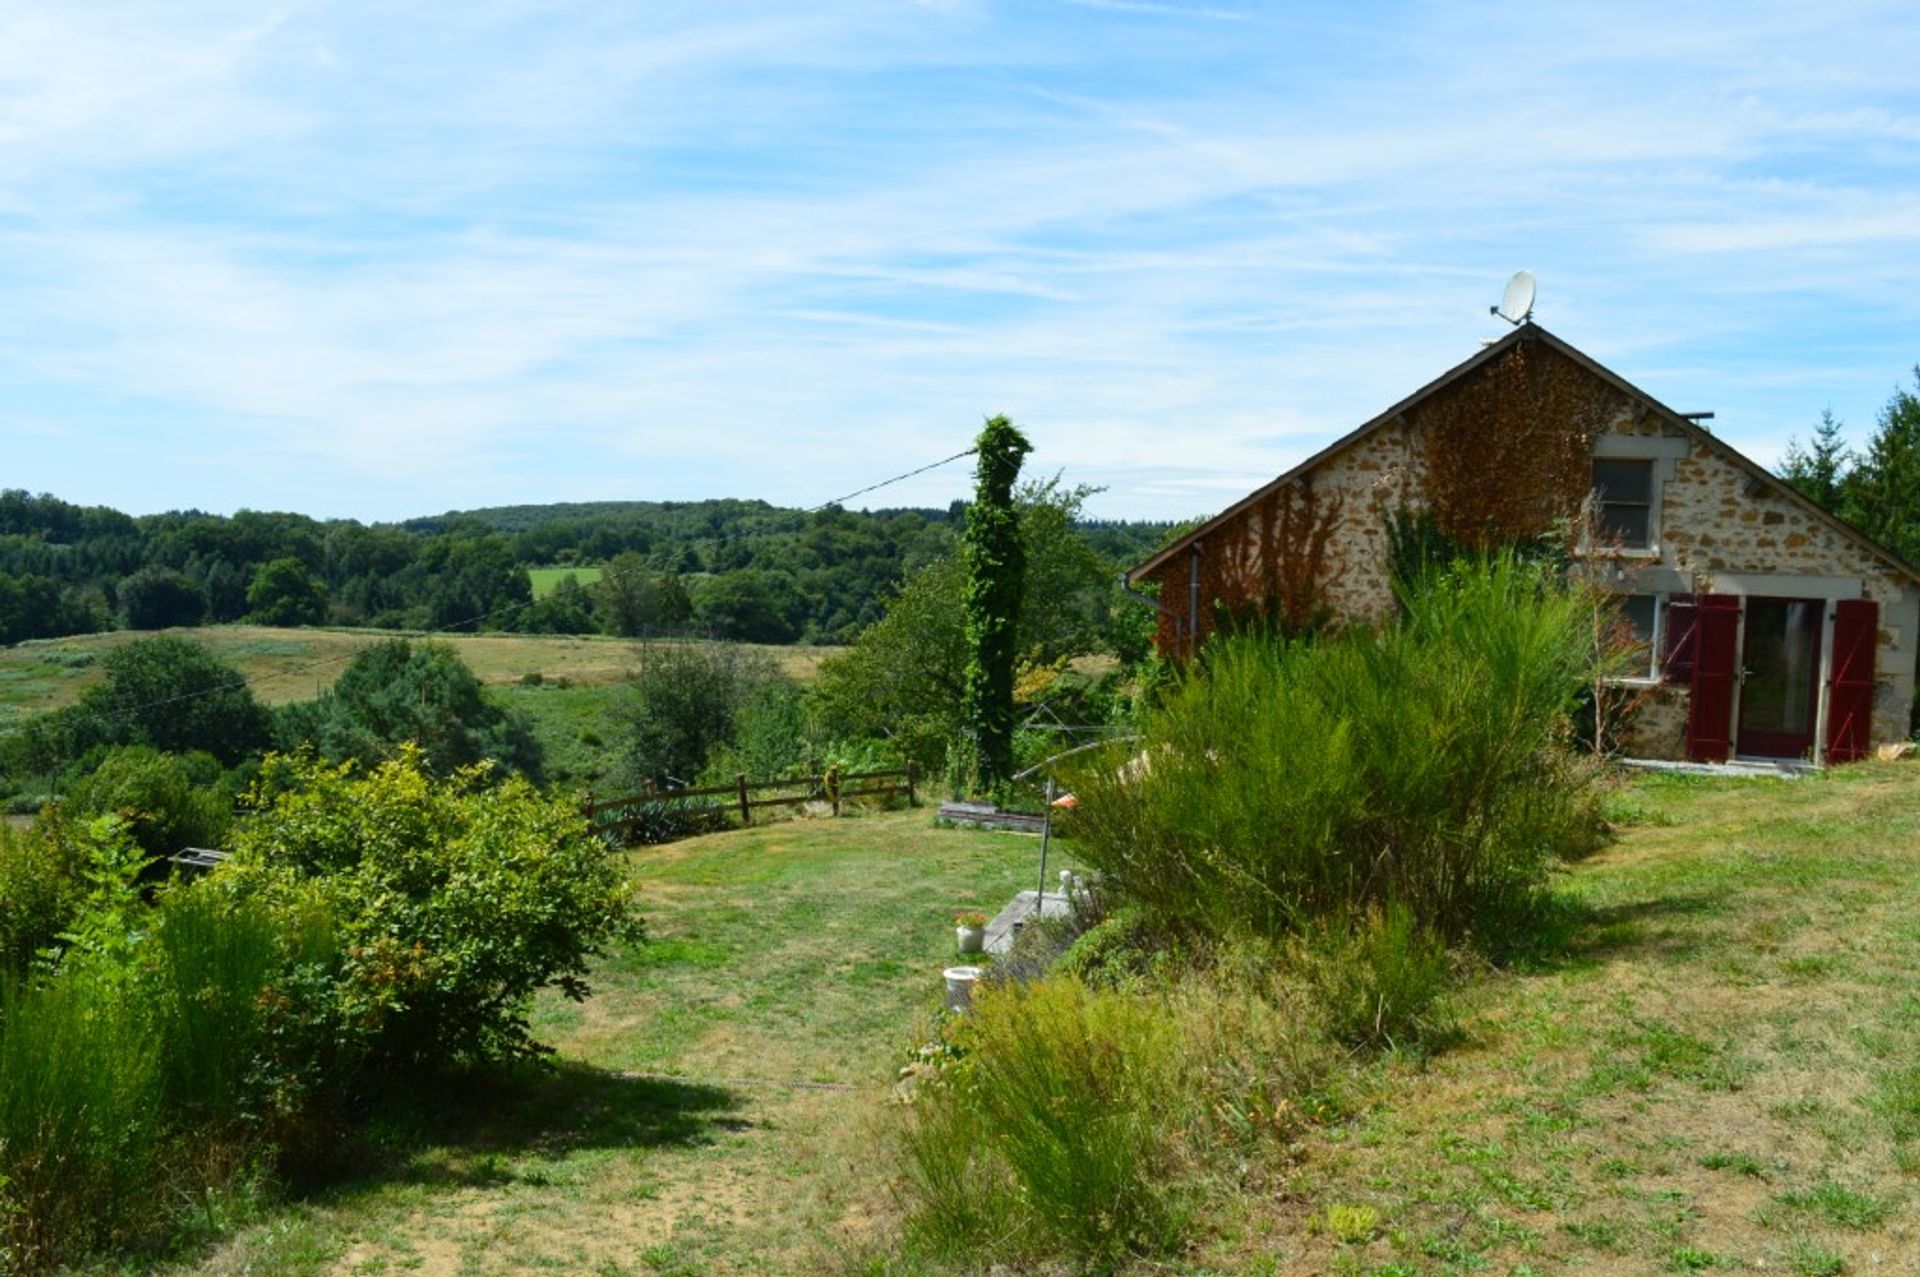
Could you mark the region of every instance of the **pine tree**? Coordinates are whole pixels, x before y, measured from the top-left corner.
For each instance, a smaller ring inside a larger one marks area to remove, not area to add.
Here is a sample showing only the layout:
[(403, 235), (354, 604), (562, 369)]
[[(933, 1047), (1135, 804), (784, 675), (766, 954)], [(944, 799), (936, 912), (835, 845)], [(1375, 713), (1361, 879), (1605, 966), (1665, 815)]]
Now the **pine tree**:
[[(1920, 561), (1920, 393), (1898, 388), (1878, 416), (1876, 428), (1863, 453), (1844, 482), (1842, 511), (1858, 528), (1911, 562)], [(1920, 366), (1915, 367), (1915, 389), (1920, 391)]]
[(1845, 479), (1854, 462), (1853, 454), (1842, 437), (1843, 426), (1827, 408), (1822, 414), (1809, 448), (1803, 448), (1797, 438), (1790, 440), (1781, 471), (1781, 477), (1808, 498), (1830, 513), (1840, 513)]

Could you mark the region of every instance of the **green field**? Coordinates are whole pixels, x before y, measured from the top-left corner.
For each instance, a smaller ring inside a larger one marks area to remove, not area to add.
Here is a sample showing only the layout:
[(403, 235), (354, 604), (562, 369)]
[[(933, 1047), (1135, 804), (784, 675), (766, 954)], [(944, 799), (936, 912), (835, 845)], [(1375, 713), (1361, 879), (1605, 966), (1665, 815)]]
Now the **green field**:
[(603, 568), (598, 566), (575, 566), (571, 567), (544, 567), (528, 569), (534, 598), (545, 598), (566, 575), (574, 575), (582, 587), (592, 587), (602, 576)]
[[(1920, 1270), (1915, 1178), (1920, 1167), (1920, 766), (1874, 763), (1798, 782), (1638, 779), (1612, 798), (1618, 842), (1567, 872), (1565, 940), (1525, 968), (1473, 975), (1459, 999), (1462, 1042), (1434, 1057), (1355, 1058), (1341, 1082), (1343, 1116), (1312, 1128), (1281, 1165), (1243, 1169), (1254, 1193), (1219, 1184), (1189, 1256), (1139, 1273), (1372, 1274), (1743, 1271), (1825, 1275)], [(217, 1273), (499, 1273), (546, 1270), (615, 1275), (845, 1271), (844, 1251), (888, 1247), (891, 1206), (878, 1147), (892, 1075), (938, 997), (952, 908), (999, 905), (1033, 873), (1033, 840), (935, 829), (919, 812), (740, 830), (634, 856), (654, 943), (608, 960), (588, 1004), (542, 1003), (539, 1027), (561, 1050), (560, 1074), (517, 1104), (449, 1103), (430, 1127), (396, 1133), (386, 1168), (245, 1227), (204, 1265)]]
[[(329, 686), (356, 652), (367, 646), (397, 636), (387, 630), (297, 629), (231, 625), (161, 631), (199, 641), (240, 669), (262, 701), (271, 704), (312, 697)], [(497, 687), (517, 684), (533, 673), (544, 681), (603, 687), (623, 682), (632, 670), (635, 646), (633, 641), (609, 637), (483, 634), (434, 636), (452, 645), (484, 684)], [(74, 702), (82, 689), (100, 678), (96, 659), (107, 648), (142, 637), (141, 633), (118, 631), (112, 633), (26, 642), (0, 650), (0, 729), (23, 716)], [(823, 657), (839, 649), (824, 647), (761, 647), (785, 672), (803, 681), (810, 679)]]

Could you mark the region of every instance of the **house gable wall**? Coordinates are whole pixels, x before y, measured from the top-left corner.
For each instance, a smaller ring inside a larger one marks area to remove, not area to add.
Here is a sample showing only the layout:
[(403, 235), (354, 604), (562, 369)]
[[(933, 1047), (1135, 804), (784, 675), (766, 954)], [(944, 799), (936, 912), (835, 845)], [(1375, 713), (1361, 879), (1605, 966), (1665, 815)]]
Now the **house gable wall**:
[[(1772, 486), (1704, 431), (1582, 369), (1593, 411), (1576, 417), (1596, 456), (1652, 459), (1657, 487), (1654, 543), (1647, 551), (1623, 552), (1604, 576), (1621, 593), (1736, 593), (1828, 598), (1861, 597), (1877, 601), (1881, 622), (1872, 738), (1877, 744), (1906, 738), (1913, 704), (1916, 648), (1920, 648), (1920, 592), (1911, 577), (1827, 520)], [(1428, 509), (1429, 458), (1435, 444), (1422, 423), (1434, 420), (1423, 401), (1355, 436), (1292, 476), (1293, 501), (1310, 497), (1332, 522), (1316, 567), (1319, 595), (1333, 619), (1377, 623), (1393, 612), (1387, 529), (1391, 512)], [(1197, 615), (1199, 637), (1210, 631), (1224, 563), (1247, 560), (1275, 506), (1270, 500), (1249, 505), (1195, 542), (1202, 586)], [(1668, 685), (1648, 685), (1635, 716), (1630, 746), (1649, 756), (1681, 757), (1685, 750), (1686, 690)], [(1190, 569), (1197, 555), (1187, 550), (1168, 558), (1152, 575), (1162, 583), (1161, 651), (1175, 655), (1189, 651)], [(1459, 383), (1435, 389), (1432, 400), (1462, 393)], [(1484, 481), (1499, 483), (1500, 469), (1490, 464)], [(1500, 455), (1499, 441), (1488, 440), (1488, 456)]]

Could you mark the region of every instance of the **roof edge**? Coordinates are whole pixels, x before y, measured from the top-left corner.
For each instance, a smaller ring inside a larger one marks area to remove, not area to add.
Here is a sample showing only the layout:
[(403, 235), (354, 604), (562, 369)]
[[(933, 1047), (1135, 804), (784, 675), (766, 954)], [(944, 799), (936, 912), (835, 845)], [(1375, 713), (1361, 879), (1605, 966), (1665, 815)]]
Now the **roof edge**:
[(1395, 420), (1414, 404), (1474, 371), (1521, 341), (1542, 340), (1595, 376), (1645, 405), (1669, 424), (1728, 459), (1772, 490), (1919, 585), (1920, 568), (1805, 496), (1786, 481), (1692, 419), (1686, 417), (1529, 319), (1511, 332), (1444, 373), (1169, 544), (1126, 573), (1127, 584), (1136, 585), (1151, 576), (1178, 554), (1289, 483)]

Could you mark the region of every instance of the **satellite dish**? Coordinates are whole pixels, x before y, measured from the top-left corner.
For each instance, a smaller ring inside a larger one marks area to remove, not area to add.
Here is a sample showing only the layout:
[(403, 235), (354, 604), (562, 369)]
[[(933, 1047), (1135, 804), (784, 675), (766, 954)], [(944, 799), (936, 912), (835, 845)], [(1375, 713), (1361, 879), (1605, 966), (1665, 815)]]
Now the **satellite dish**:
[(1536, 281), (1529, 271), (1521, 270), (1513, 275), (1506, 286), (1501, 303), (1497, 306), (1490, 308), (1490, 313), (1497, 315), (1517, 326), (1530, 320), (1536, 295)]

